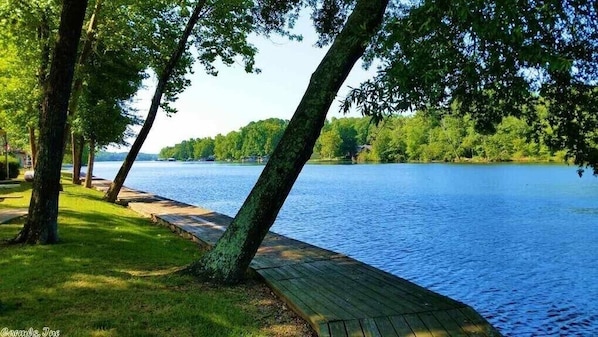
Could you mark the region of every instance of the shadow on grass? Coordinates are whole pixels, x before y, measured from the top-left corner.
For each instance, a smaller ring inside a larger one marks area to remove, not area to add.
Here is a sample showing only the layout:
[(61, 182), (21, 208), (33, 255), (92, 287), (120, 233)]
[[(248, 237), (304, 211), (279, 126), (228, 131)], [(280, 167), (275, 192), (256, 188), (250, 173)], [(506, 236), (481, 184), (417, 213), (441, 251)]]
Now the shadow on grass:
[[(224, 336), (259, 335), (256, 324), (257, 306), (248, 304), (244, 290), (232, 288), (215, 288), (196, 282), (191, 278), (173, 273), (179, 268), (198, 258), (199, 253), (195, 245), (176, 236), (165, 229), (151, 224), (147, 220), (129, 216), (115, 216), (88, 211), (61, 210), (60, 234), (63, 240), (58, 245), (34, 246), (23, 245), (0, 248), (0, 315), (0, 326), (12, 329), (41, 329), (46, 326), (70, 336), (106, 335), (149, 336), (178, 335)], [(0, 228), (0, 232), (19, 230), (19, 224)]]

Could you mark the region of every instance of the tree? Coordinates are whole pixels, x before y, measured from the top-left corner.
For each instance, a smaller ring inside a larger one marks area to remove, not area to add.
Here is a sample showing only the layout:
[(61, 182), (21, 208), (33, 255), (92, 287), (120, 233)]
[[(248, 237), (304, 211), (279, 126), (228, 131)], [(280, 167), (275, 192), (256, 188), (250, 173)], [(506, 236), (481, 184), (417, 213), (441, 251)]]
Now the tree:
[[(245, 64), (245, 70), (249, 72), (254, 71), (254, 57), (256, 49), (247, 42), (247, 37), (250, 32), (256, 31), (254, 18), (248, 13), (252, 8), (248, 5), (252, 2), (238, 0), (216, 1), (198, 0), (195, 5), (176, 46), (169, 55), (165, 57), (158, 73), (158, 81), (146, 119), (126, 158), (104, 197), (108, 202), (115, 202), (134, 161), (150, 131), (160, 106), (172, 112), (162, 101), (162, 96), (166, 95), (170, 101), (174, 100), (177, 93), (183, 90), (189, 83), (184, 78), (185, 71), (190, 65), (190, 56), (187, 50), (188, 41), (192, 36), (198, 55), (198, 61), (213, 75), (218, 74), (212, 64), (218, 56), (224, 64), (233, 64), (237, 55), (241, 56)], [(185, 60), (189, 61), (186, 65), (180, 61)], [(280, 23), (272, 23), (276, 28)], [(195, 26), (201, 20), (200, 25)]]
[(132, 58), (128, 51), (120, 50), (109, 50), (100, 42), (96, 47), (94, 54), (89, 58), (88, 68), (83, 78), (85, 85), (78, 100), (77, 114), (72, 122), (72, 134), (82, 136), (89, 144), (89, 154), (86, 179), (86, 187), (91, 187), (91, 180), (93, 173), (93, 163), (96, 150), (111, 144), (124, 145), (126, 136), (133, 133), (129, 129), (130, 125), (137, 124), (137, 118), (133, 115), (134, 111), (128, 103), (140, 86), (143, 78), (143, 64)]
[(215, 141), (211, 138), (205, 138), (201, 139), (197, 139), (196, 141), (196, 145), (194, 147), (194, 159), (206, 159), (210, 157), (213, 157), (215, 152)]
[(87, 3), (87, 0), (63, 0), (58, 37), (53, 53), (48, 81), (44, 94), (40, 120), (40, 145), (27, 221), (17, 237), (13, 239), (14, 243), (46, 244), (55, 243), (59, 240), (57, 223), (60, 180), (60, 174), (64, 144), (64, 131), (67, 115), (67, 111), (80, 36)]
[(598, 15), (595, 1), (528, 1), (502, 0), (489, 2), (465, 0), (451, 1), (438, 1), (430, 0), (410, 9), (407, 16), (389, 18), (365, 58), (370, 61), (377, 60), (380, 65), (376, 76), (353, 90), (344, 101), (343, 110), (347, 111), (354, 106), (367, 115), (371, 115), (378, 120), (389, 114), (400, 113), (411, 109), (420, 110), (455, 107), (460, 114), (470, 113), (479, 130), (492, 131), (506, 114), (533, 120), (537, 117), (533, 108), (539, 98), (548, 108), (549, 116), (547, 120), (553, 128), (552, 148), (565, 148), (581, 169), (589, 164), (598, 174), (598, 150), (594, 139), (597, 125), (595, 94), (598, 71)]
[(0, 36), (3, 52), (0, 52), (0, 76), (4, 85), (0, 95), (0, 118), (3, 122), (4, 127), (10, 131), (12, 144), (19, 148), (24, 148), (29, 143), (33, 164), (37, 155), (35, 130), (38, 126), (44, 88), (47, 80), (51, 50), (51, 37), (59, 17), (57, 8), (53, 3), (41, 0), (21, 1), (7, 0), (0, 3)]
[[(102, 0), (97, 0), (92, 13), (85, 33), (85, 37), (81, 52), (79, 54), (79, 58), (76, 67), (75, 77), (68, 111), (71, 119), (75, 116), (78, 108), (78, 102), (83, 86), (83, 77), (82, 70), (85, 66), (91, 53), (94, 42), (96, 38), (96, 32), (100, 13), (102, 6)], [(72, 172), (72, 182), (75, 184), (80, 184), (80, 174), (82, 163), (83, 139), (78, 133), (70, 133), (71, 138)], [(69, 135), (70, 125), (67, 119), (67, 125), (65, 129), (65, 142)], [(92, 148), (90, 152), (92, 160), (94, 150)]]
[(319, 153), (322, 158), (332, 159), (338, 157), (342, 153), (340, 149), (343, 141), (339, 132), (337, 128), (330, 128), (332, 129), (322, 132), (319, 138)]
[[(559, 80), (555, 69), (566, 69), (564, 79), (573, 77), (587, 84), (595, 83), (596, 59), (595, 25), (596, 11), (593, 2), (553, 0), (542, 6), (524, 1), (506, 0), (493, 2), (462, 0), (448, 2), (431, 0), (411, 4), (395, 3), (384, 21), (384, 27), (376, 37), (373, 47), (368, 49), (366, 61), (380, 60), (378, 75), (352, 91), (342, 108), (347, 112), (355, 104), (362, 113), (380, 120), (384, 115), (413, 108), (446, 108), (457, 103), (459, 110), (474, 113), (479, 127), (492, 128), (505, 113), (521, 113), (521, 107), (535, 98), (531, 89), (545, 84), (543, 75), (547, 73), (560, 84), (566, 85), (566, 80)], [(361, 56), (369, 39), (363, 39), (365, 31), (374, 35), (381, 21), (387, 1), (362, 1), (356, 3), (353, 13), (313, 76), (304, 97), (280, 142), (254, 188), (222, 237), (211, 251), (189, 268), (189, 272), (226, 282), (233, 282), (241, 277), (271, 225), (303, 165), (308, 158), (325, 119), (327, 100), (332, 101), (338, 87), (331, 84), (346, 75), (347, 58), (337, 48), (354, 48), (356, 59)], [(328, 14), (341, 12), (352, 5), (345, 1), (324, 1), (323, 10)], [(323, 15), (333, 21), (315, 19), (317, 28), (328, 27), (343, 20), (334, 15)], [(590, 102), (591, 98), (583, 96), (585, 102)], [(336, 58), (334, 67), (328, 63)], [(360, 21), (358, 29), (352, 25)], [(577, 90), (587, 95), (588, 90)]]
[(282, 137), (254, 187), (230, 225), (212, 250), (188, 268), (189, 272), (220, 282), (231, 283), (239, 281), (243, 276), (263, 239), (272, 225), (282, 205), (304, 165), (311, 155), (316, 141), (325, 122), (327, 113), (340, 87), (355, 63), (363, 54), (371, 39), (380, 26), (388, 1), (384, 0), (359, 0), (327, 53), (313, 74), (307, 89)]

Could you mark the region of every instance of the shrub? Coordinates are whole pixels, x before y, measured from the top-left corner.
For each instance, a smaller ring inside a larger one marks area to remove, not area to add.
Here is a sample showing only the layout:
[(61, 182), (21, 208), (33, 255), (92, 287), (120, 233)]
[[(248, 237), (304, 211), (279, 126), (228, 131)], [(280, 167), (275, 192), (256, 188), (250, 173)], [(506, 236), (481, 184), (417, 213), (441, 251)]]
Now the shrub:
[[(9, 157), (8, 165), (9, 167), (9, 176), (8, 178), (12, 179), (17, 177), (19, 174), (20, 163), (15, 159)], [(4, 180), (7, 179), (6, 174), (6, 170), (4, 157), (2, 155), (2, 158), (0, 158), (0, 180)]]

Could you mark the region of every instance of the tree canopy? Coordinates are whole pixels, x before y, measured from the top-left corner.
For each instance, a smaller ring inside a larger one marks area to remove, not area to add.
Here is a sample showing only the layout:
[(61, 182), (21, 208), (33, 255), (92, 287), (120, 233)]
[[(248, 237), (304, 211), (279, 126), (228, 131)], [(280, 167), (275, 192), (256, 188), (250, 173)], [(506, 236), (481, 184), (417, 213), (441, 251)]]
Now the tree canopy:
[(444, 1), (431, 0), (422, 2), (408, 8), (400, 5), (387, 12), (387, 19), (366, 56), (366, 61), (377, 63), (377, 75), (351, 91), (343, 105), (345, 112), (355, 105), (364, 114), (379, 120), (386, 115), (412, 110), (435, 108), (471, 114), (478, 129), (492, 130), (504, 115), (521, 116), (533, 122), (539, 122), (533, 108), (539, 102), (546, 106), (548, 115), (545, 120), (552, 129), (550, 145), (567, 148), (567, 153), (580, 167), (591, 166), (598, 174), (598, 160), (596, 148), (596, 119), (595, 88), (598, 77), (598, 31), (597, 9), (594, 1), (530, 1), (503, 0), (490, 2), (474, 0)]

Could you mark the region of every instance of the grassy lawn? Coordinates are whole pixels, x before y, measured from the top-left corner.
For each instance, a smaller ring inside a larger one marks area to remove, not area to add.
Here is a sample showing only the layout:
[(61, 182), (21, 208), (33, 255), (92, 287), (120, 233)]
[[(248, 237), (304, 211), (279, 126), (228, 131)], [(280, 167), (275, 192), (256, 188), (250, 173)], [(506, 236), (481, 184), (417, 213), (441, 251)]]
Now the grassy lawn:
[[(45, 246), (7, 246), (0, 243), (0, 329), (19, 330), (37, 329), (41, 332), (44, 327), (60, 331), (60, 336), (299, 336), (310, 335), (311, 331), (276, 299), (267, 288), (256, 280), (237, 287), (221, 287), (200, 283), (189, 277), (172, 272), (198, 258), (201, 253), (196, 244), (180, 237), (125, 208), (103, 202), (99, 192), (66, 183), (60, 198), (59, 233), (61, 244)], [(4, 195), (23, 195), (21, 199), (6, 199), (0, 207), (28, 207), (31, 186), (23, 185), (19, 188), (0, 191)], [(14, 220), (8, 224), (0, 225), (0, 240), (13, 238), (22, 226), (24, 220)]]

